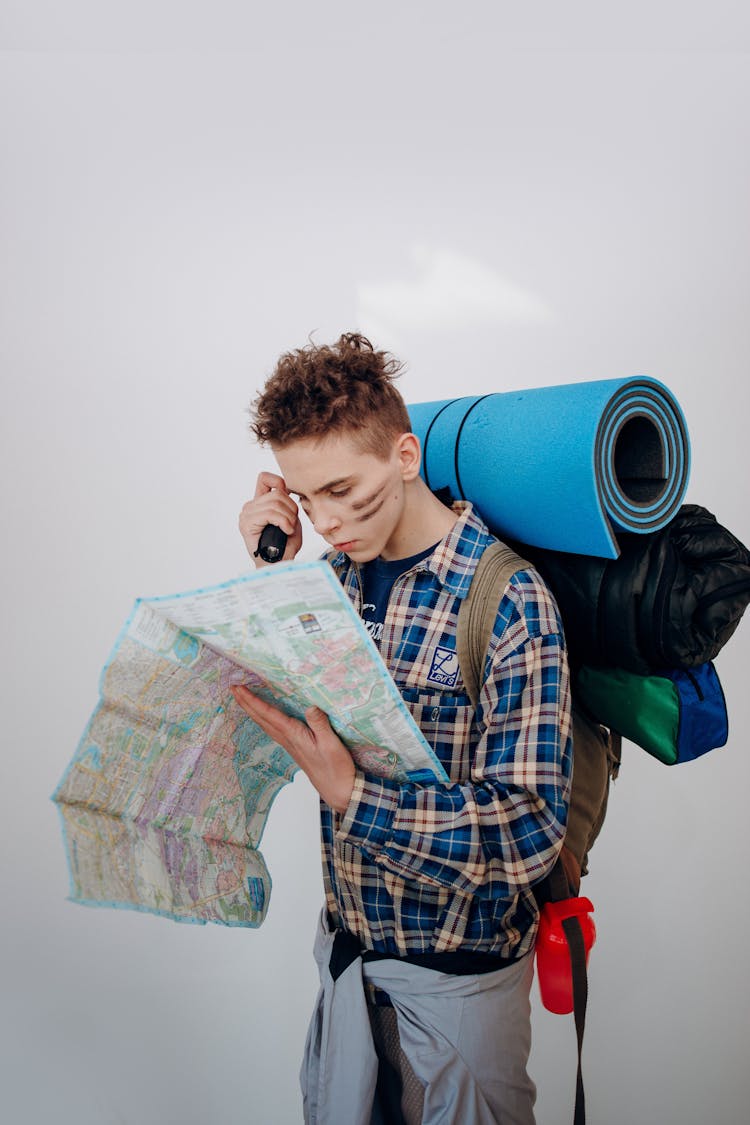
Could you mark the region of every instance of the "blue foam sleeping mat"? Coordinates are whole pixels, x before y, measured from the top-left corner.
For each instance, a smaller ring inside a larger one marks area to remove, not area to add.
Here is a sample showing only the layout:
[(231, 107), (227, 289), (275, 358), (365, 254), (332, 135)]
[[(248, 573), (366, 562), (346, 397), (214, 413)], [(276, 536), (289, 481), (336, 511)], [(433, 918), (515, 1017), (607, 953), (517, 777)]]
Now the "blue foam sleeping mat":
[(534, 546), (608, 558), (618, 557), (617, 531), (648, 533), (659, 530), (673, 518), (685, 497), (690, 467), (689, 437), (682, 411), (669, 390), (661, 383), (646, 376), (585, 382), (409, 405), (412, 428), (423, 443), (422, 475), (432, 490), (447, 486), (454, 497), (470, 499), (494, 532)]

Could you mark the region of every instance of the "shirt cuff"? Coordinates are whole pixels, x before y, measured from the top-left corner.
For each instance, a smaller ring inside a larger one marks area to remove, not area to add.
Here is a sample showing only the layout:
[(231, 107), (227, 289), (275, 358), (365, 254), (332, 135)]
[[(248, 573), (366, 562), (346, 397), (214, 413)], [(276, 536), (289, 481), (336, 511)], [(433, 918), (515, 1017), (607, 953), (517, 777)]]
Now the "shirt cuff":
[(399, 805), (399, 786), (382, 779), (366, 777), (359, 769), (356, 773), (350, 801), (342, 817), (336, 834), (336, 838), (375, 853), (384, 848), (391, 833), (393, 821)]

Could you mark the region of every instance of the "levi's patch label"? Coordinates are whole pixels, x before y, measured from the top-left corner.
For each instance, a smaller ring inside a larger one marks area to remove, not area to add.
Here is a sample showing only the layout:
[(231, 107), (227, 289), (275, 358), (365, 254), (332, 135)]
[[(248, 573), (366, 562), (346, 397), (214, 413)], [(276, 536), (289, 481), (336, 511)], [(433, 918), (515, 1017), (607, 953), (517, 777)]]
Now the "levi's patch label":
[(441, 646), (436, 646), (433, 655), (429, 673), (427, 677), (427, 681), (446, 687), (453, 687), (456, 683), (459, 669), (458, 658), (455, 651)]

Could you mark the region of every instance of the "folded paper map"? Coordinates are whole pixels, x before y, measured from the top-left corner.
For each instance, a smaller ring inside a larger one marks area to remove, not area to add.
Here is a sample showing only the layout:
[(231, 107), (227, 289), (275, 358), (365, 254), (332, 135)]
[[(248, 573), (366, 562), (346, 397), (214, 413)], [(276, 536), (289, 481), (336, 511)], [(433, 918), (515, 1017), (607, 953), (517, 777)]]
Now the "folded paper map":
[(280, 564), (219, 585), (170, 596), (137, 600), (102, 672), (99, 701), (53, 799), (61, 814), (73, 902), (144, 910), (185, 921), (257, 927), (266, 915), (272, 884), (259, 845), (273, 798), (296, 772), (295, 762), (246, 715), (232, 697), (231, 686), (242, 683), (299, 718), (310, 705), (323, 709), (364, 773), (400, 781), (448, 781), (444, 770), (414, 722), (376, 648), (327, 562)]

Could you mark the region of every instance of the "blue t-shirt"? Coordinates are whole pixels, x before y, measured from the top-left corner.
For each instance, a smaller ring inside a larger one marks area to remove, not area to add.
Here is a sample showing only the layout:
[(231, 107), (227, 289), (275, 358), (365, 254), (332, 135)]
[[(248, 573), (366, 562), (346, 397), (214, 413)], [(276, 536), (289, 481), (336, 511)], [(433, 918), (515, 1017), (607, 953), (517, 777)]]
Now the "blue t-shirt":
[(379, 647), (382, 636), (386, 611), (392, 587), (396, 579), (434, 551), (437, 543), (407, 559), (384, 560), (379, 557), (363, 564), (361, 569), (363, 588), (362, 620), (369, 634)]

